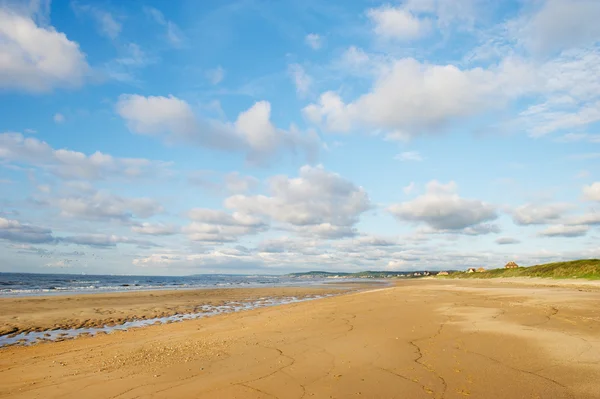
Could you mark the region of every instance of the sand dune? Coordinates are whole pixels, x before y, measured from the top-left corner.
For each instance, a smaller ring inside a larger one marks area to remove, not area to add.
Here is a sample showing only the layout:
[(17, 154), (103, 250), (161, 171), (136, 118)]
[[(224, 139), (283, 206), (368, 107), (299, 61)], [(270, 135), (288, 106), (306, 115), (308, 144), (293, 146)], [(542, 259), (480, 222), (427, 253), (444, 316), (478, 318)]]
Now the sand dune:
[(23, 398), (300, 398), (557, 398), (600, 398), (600, 326), (599, 291), (585, 292), (576, 289), (462, 281), (430, 281), (405, 281), (395, 287), (190, 321), (68, 341), (2, 349), (0, 359), (0, 397)]

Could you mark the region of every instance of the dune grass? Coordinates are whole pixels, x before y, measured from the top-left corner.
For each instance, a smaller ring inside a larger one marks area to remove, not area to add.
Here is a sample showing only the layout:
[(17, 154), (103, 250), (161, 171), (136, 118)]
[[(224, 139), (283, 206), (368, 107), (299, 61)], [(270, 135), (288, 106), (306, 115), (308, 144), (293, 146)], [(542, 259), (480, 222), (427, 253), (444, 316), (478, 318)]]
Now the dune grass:
[(503, 268), (490, 270), (479, 273), (455, 272), (446, 277), (453, 278), (488, 278), (511, 277), (532, 277), (562, 279), (576, 278), (596, 280), (600, 280), (600, 259), (589, 259), (585, 260), (579, 260), (564, 262), (559, 262), (512, 269), (505, 269)]

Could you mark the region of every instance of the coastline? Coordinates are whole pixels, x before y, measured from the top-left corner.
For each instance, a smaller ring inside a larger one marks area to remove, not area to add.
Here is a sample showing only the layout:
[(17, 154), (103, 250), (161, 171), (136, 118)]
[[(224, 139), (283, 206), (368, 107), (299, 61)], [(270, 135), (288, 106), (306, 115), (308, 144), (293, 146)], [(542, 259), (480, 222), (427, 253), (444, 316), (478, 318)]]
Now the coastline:
[(498, 284), (493, 281), (451, 281), (419, 280), (399, 282), (396, 286), (341, 295), (317, 300), (258, 309), (104, 335), (30, 346), (13, 346), (1, 349), (0, 366), (0, 397), (15, 398), (45, 397), (78, 398), (84, 390), (88, 398), (118, 397), (122, 399), (145, 397), (162, 398), (265, 398), (296, 399), (312, 397), (339, 398), (365, 397), (380, 398), (537, 398), (575, 398), (590, 399), (599, 397), (600, 322), (599, 293), (582, 291), (575, 288)]
[(136, 327), (156, 323), (164, 323), (225, 313), (291, 302), (309, 300), (365, 288), (374, 284), (346, 284), (341, 283), (317, 286), (288, 286), (261, 288), (213, 288), (166, 290), (151, 290), (128, 292), (94, 293), (63, 295), (0, 297), (0, 343), (15, 343), (15, 335), (26, 339), (28, 334), (34, 334), (42, 340), (46, 339), (59, 340), (71, 338), (71, 331), (77, 330), (81, 333), (105, 332), (120, 328)]

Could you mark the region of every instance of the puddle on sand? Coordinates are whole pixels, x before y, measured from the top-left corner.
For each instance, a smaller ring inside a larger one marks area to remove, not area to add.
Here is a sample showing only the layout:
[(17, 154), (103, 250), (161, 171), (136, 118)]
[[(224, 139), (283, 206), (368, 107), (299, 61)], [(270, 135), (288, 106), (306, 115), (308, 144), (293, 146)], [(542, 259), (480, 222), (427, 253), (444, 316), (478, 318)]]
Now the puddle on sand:
[(197, 313), (180, 314), (164, 317), (137, 320), (123, 323), (119, 325), (87, 328), (47, 330), (48, 331), (22, 333), (12, 336), (10, 335), (0, 336), (0, 347), (12, 345), (29, 345), (46, 341), (54, 341), (68, 339), (72, 339), (82, 335), (95, 335), (99, 333), (110, 333), (114, 331), (126, 331), (132, 328), (138, 328), (158, 324), (163, 324), (207, 317), (223, 314), (279, 305), (308, 301), (333, 296), (336, 294), (326, 294), (324, 295), (316, 295), (299, 298), (294, 296), (281, 298), (262, 298), (252, 301), (243, 301), (245, 302), (233, 301), (220, 306), (204, 305), (201, 306), (202, 311)]

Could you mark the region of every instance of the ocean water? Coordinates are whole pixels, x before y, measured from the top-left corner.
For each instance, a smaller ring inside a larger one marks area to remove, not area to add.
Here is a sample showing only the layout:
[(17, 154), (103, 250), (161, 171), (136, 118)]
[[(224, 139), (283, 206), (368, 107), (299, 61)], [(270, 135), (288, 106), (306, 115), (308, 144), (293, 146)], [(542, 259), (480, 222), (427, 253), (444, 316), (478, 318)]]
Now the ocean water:
[(0, 273), (0, 296), (43, 295), (79, 293), (112, 292), (123, 292), (139, 290), (174, 289), (242, 287), (255, 287), (307, 285), (324, 283), (322, 279), (312, 279), (308, 280), (282, 276), (254, 275), (218, 275), (172, 276), (133, 276), (99, 275), (51, 274), (4, 273)]

